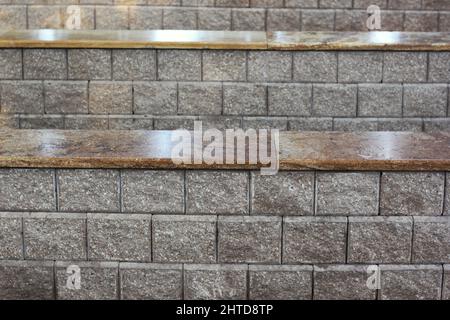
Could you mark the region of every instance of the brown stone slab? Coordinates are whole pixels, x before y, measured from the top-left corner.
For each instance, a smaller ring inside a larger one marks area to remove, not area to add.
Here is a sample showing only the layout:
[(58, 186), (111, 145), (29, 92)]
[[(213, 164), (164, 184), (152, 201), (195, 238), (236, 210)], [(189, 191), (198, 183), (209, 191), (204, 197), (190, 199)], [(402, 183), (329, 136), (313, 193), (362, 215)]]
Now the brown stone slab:
[(450, 32), (390, 32), (380, 31), (378, 32), (269, 32), (267, 36), (268, 40), (268, 49), (275, 50), (295, 50), (299, 51), (314, 50), (338, 50), (342, 51), (349, 50), (374, 50), (397, 51), (446, 51), (450, 50)]
[(20, 30), (0, 32), (0, 48), (175, 48), (198, 49), (267, 49), (266, 33), (254, 31), (205, 31), (183, 30), (123, 30), (117, 31), (95, 30), (59, 30), (44, 29), (40, 30)]
[[(177, 165), (171, 160), (172, 149), (177, 142), (171, 142), (171, 131), (126, 131), (42, 130), (0, 130), (0, 167), (37, 168), (163, 168), (182, 169), (186, 168), (197, 169), (259, 169), (262, 164), (187, 164)], [(450, 134), (438, 133), (430, 134), (406, 132), (371, 132), (355, 133), (333, 132), (280, 132), (280, 170), (349, 170), (356, 171), (389, 170), (412, 171), (450, 171)]]

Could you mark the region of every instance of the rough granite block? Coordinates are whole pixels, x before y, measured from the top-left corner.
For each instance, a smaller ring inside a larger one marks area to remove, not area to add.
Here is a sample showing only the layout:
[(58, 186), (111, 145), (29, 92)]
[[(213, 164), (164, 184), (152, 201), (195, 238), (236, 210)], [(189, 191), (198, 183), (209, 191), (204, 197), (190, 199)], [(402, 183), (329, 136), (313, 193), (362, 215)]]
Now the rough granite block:
[(243, 117), (243, 124), (242, 126), (244, 130), (252, 129), (256, 130), (263, 129), (277, 129), (283, 131), (287, 130), (287, 117)]
[(358, 116), (380, 116), (384, 117), (395, 116), (402, 116), (402, 104), (403, 86), (394, 84), (358, 84)]
[(59, 209), (63, 211), (88, 212), (116, 212), (120, 211), (119, 194), (119, 172), (114, 170), (100, 170), (90, 169), (88, 170), (57, 170), (57, 177), (59, 200)]
[[(78, 262), (56, 262), (55, 266), (56, 270), (56, 296), (58, 300), (113, 300), (118, 299), (118, 268), (119, 266), (117, 262)], [(73, 271), (77, 267), (79, 268), (80, 284), (80, 289), (76, 289), (71, 286), (70, 277), (74, 274)]]
[(244, 51), (206, 50), (203, 53), (203, 81), (246, 81), (246, 57), (247, 53)]
[(86, 249), (86, 214), (36, 213), (30, 213), (23, 218), (24, 245), (25, 251), (24, 253), (25, 259), (38, 260), (86, 260), (87, 256)]
[(157, 30), (163, 28), (162, 22), (163, 10), (160, 8), (154, 8), (142, 6), (129, 6), (129, 26), (131, 30)]
[(382, 10), (381, 13), (382, 20), (381, 27), (381, 31), (403, 31), (404, 21), (404, 12), (400, 10)]
[[(388, 1), (386, 0), (354, 0), (353, 8), (366, 9), (371, 5), (375, 5), (383, 9), (387, 8), (387, 5)], [(396, 2), (398, 1), (393, 1)]]
[(134, 115), (130, 116), (116, 115), (109, 115), (109, 129), (114, 130), (153, 130), (153, 118), (150, 116), (138, 116)]
[(426, 82), (427, 74), (427, 53), (421, 52), (385, 52), (383, 78), (383, 82)]
[(281, 217), (225, 217), (219, 216), (218, 225), (218, 259), (220, 263), (270, 263), (279, 264), (281, 261), (281, 224), (282, 222)]
[(40, 81), (7, 81), (1, 83), (1, 113), (22, 113), (29, 114), (44, 113), (44, 104), (43, 83)]
[(303, 118), (289, 118), (288, 120), (289, 130), (294, 131), (332, 131), (333, 127), (333, 120), (330, 116), (329, 118), (325, 117), (319, 117), (321, 118), (313, 117), (307, 117)]
[(216, 30), (220, 31), (227, 30), (231, 30), (231, 9), (220, 9), (200, 8), (198, 11), (198, 30)]
[(379, 187), (380, 173), (355, 173), (333, 172), (318, 172), (316, 180), (316, 215), (378, 215)]
[(450, 217), (415, 217), (414, 222), (413, 258), (413, 263), (422, 263), (426, 264), (431, 263), (448, 263), (450, 260)]
[(214, 6), (214, 4), (215, 0), (182, 0), (182, 6), (187, 7), (205, 7)]
[(379, 293), (379, 300), (440, 300), (441, 295), (442, 275), (443, 271), (441, 265), (401, 265), (397, 266), (381, 265), (381, 289)]
[(155, 170), (126, 170), (122, 172), (122, 186), (123, 208), (123, 212), (170, 213), (175, 213), (182, 214), (184, 211), (184, 173), (181, 171)]
[(377, 131), (378, 123), (377, 118), (333, 118), (333, 130), (336, 131), (352, 132), (371, 131)]
[(64, 129), (64, 115), (20, 115), (20, 128), (23, 129)]
[(48, 81), (50, 82), (44, 82), (45, 112), (45, 113), (50, 114), (67, 114), (65, 113), (73, 114), (88, 113), (88, 83), (84, 81)]
[[(448, 1), (444, 0), (423, 0), (423, 4), (422, 2), (423, 9), (446, 10), (450, 10), (450, 4)], [(420, 0), (416, 0), (414, 1), (418, 1)], [(412, 1), (414, 0), (410, 0)]]
[(450, 82), (450, 52), (429, 52), (429, 82)]
[(266, 31), (265, 20), (265, 16), (266, 14), (265, 9), (232, 9), (232, 30), (239, 31)]
[(170, 115), (175, 115), (177, 112), (177, 82), (133, 82), (134, 105), (133, 109), (135, 114), (142, 114), (161, 115), (165, 114)]
[[(393, 1), (389, 1), (389, 6), (387, 6), (391, 9), (397, 9), (406, 10), (417, 9), (421, 9), (421, 0), (397, 0)], [(428, 0), (424, 0), (426, 1)]]
[(223, 86), (223, 104), (224, 114), (229, 115), (264, 115), (267, 113), (266, 100), (266, 86), (262, 84), (235, 83), (231, 84), (225, 84)]
[(312, 297), (312, 272), (313, 270), (311, 266), (263, 266), (249, 265), (249, 300), (310, 300)]
[(128, 6), (120, 6), (114, 5), (116, 6), (96, 6), (96, 18), (95, 23), (96, 29), (101, 30), (125, 30), (129, 28), (128, 19)]
[(314, 270), (314, 300), (376, 300), (376, 290), (371, 289), (367, 286), (367, 282), (372, 274), (367, 272), (367, 266), (349, 265), (335, 265), (337, 266), (315, 267)]
[(181, 8), (163, 8), (163, 29), (184, 30), (197, 30), (197, 10), (193, 9)]
[(191, 116), (162, 116), (154, 119), (154, 129), (157, 130), (171, 130), (182, 129), (193, 130), (194, 128), (194, 122), (199, 117)]
[(247, 277), (248, 267), (245, 265), (185, 265), (184, 270), (184, 299), (189, 300), (241, 300), (246, 299), (247, 287)]
[(351, 82), (355, 83), (364, 82), (382, 82), (383, 58), (383, 52), (338, 52), (338, 59), (339, 63), (338, 70), (339, 70), (338, 77), (338, 82)]
[[(301, 10), (301, 31), (330, 31), (334, 30), (335, 10), (327, 10), (322, 9), (318, 10)], [(288, 0), (286, 1), (292, 1)]]
[(121, 298), (125, 300), (177, 300), (182, 298), (182, 265), (160, 264), (128, 263), (120, 263), (120, 272)]
[(336, 10), (335, 23), (335, 31), (353, 31), (365, 32), (369, 31), (366, 24), (368, 16), (367, 12), (364, 10), (354, 10), (347, 9), (343, 10)]
[(268, 86), (268, 109), (269, 115), (294, 116), (308, 116), (311, 114), (312, 104), (312, 86), (308, 84), (286, 84), (280, 85), (274, 84)]
[(443, 281), (444, 281), (443, 285), (443, 289), (442, 300), (450, 300), (450, 265), (444, 265), (444, 277)]
[(444, 173), (410, 172), (383, 172), (381, 179), (380, 210), (382, 215), (442, 215), (442, 206), (444, 194)]
[(69, 79), (80, 80), (107, 80), (111, 79), (111, 50), (101, 49), (68, 49), (68, 75)]
[(23, 52), (24, 79), (28, 79), (32, 80), (36, 79), (49, 80), (54, 79), (58, 80), (67, 79), (66, 50), (62, 49), (25, 49)]
[(0, 127), (11, 129), (19, 129), (20, 125), (19, 120), (19, 115), (9, 114), (0, 114)]
[(0, 210), (5, 211), (56, 211), (54, 175), (54, 170), (36, 169), (0, 169)]
[(405, 11), (404, 31), (411, 32), (434, 32), (438, 31), (438, 27), (439, 19), (438, 21), (439, 13), (437, 12), (423, 12)]
[(220, 7), (249, 7), (249, 0), (216, 0), (215, 2), (215, 6)]
[(88, 246), (88, 256), (89, 260), (99, 260), (142, 261), (151, 261), (151, 216), (144, 214), (88, 214), (87, 226)]
[(54, 299), (54, 294), (53, 285), (54, 281), (53, 270), (53, 262), (48, 261), (44, 262), (40, 261), (8, 261), (2, 260), (0, 263), (0, 300), (14, 300), (18, 299), (23, 300), (47, 300)]
[(300, 10), (286, 9), (268, 9), (267, 12), (267, 31), (301, 31), (301, 14)]
[(22, 30), (27, 28), (27, 6), (17, 6), (9, 5), (7, 6), (0, 6), (0, 29), (3, 30)]
[(313, 86), (313, 113), (318, 116), (334, 116), (338, 117), (347, 116), (352, 117), (356, 116), (357, 102), (357, 86), (352, 84), (318, 84)]
[(22, 53), (20, 49), (0, 49), (0, 79), (14, 80), (15, 79), (21, 79), (22, 75)]
[(201, 51), (197, 50), (158, 50), (158, 74), (159, 80), (167, 80), (190, 81), (201, 81)]
[(418, 117), (423, 116), (446, 116), (447, 112), (448, 88), (447, 84), (423, 84), (419, 85), (407, 84), (404, 87), (404, 103), (403, 114), (406, 116)]
[(272, 8), (279, 7), (283, 7), (283, 0), (250, 0), (250, 7)]
[(187, 214), (249, 214), (248, 201), (248, 173), (244, 172), (224, 171), (188, 171), (186, 174), (186, 198)]
[(440, 12), (439, 17), (439, 30), (442, 32), (449, 32), (450, 30), (450, 12)]
[(319, 3), (319, 7), (322, 8), (334, 8), (332, 9), (339, 8), (351, 8), (352, 6), (352, 0), (320, 0)]
[(3, 213), (0, 212), (0, 259), (5, 260), (19, 259), (23, 259), (22, 219), (22, 213), (15, 213), (11, 212)]
[(154, 215), (152, 222), (153, 261), (165, 263), (212, 263), (216, 262), (216, 217), (212, 216), (185, 216), (173, 215), (165, 216)]
[(193, 115), (220, 115), (222, 112), (222, 84), (218, 83), (210, 83), (202, 82), (200, 83), (180, 83), (178, 86), (178, 111), (180, 114)]
[(345, 263), (346, 253), (347, 218), (341, 217), (286, 217), (284, 220), (283, 233), (283, 263), (325, 263), (329, 264), (334, 263)]
[(113, 80), (156, 80), (156, 51), (148, 49), (139, 50), (137, 49), (130, 49), (126, 50), (112, 50), (112, 56)]
[(444, 208), (444, 215), (450, 215), (450, 174), (448, 171), (446, 174), (446, 182), (445, 191)]
[[(28, 6), (27, 11), (28, 28), (33, 29), (64, 29), (65, 20), (63, 14), (63, 10), (61, 6), (38, 5), (36, 6)], [(40, 4), (46, 4), (45, 2)]]
[(411, 217), (349, 217), (348, 244), (348, 256), (347, 261), (350, 263), (409, 263), (411, 258), (411, 248), (412, 230), (413, 222)]
[(256, 214), (301, 215), (313, 215), (314, 187), (314, 172), (279, 172), (275, 175), (263, 175), (253, 172), (251, 174), (251, 202), (252, 214)]
[(132, 82), (104, 82), (89, 82), (89, 113), (94, 114), (132, 114)]
[(295, 82), (337, 82), (337, 54), (334, 52), (295, 52), (293, 55), (293, 77)]
[(318, 6), (318, 1), (320, 0), (285, 0), (285, 7), (290, 7), (309, 8), (317, 8)]
[(248, 51), (248, 81), (251, 82), (267, 81), (278, 82), (286, 82), (291, 80), (292, 66), (292, 52), (272, 51)]
[(421, 132), (423, 123), (421, 118), (378, 118), (378, 131), (406, 131)]
[(241, 122), (241, 117), (237, 117), (217, 116), (201, 116), (197, 118), (199, 119), (197, 120), (202, 121), (202, 125), (204, 130), (208, 129), (213, 128), (221, 130), (230, 129), (238, 129), (242, 127)]
[(109, 124), (108, 116), (84, 115), (67, 115), (64, 119), (65, 129), (80, 130), (104, 130), (108, 129)]

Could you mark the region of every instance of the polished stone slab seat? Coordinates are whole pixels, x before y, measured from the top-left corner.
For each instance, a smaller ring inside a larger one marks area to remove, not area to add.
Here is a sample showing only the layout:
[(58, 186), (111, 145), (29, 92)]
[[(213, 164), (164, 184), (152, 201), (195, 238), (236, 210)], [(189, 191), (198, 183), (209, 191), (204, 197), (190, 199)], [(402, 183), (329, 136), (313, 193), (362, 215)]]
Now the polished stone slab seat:
[[(172, 162), (172, 148), (179, 142), (172, 142), (172, 131), (137, 131), (37, 130), (5, 130), (0, 130), (0, 167), (19, 168), (142, 168), (183, 169), (259, 169), (261, 164), (187, 164), (178, 165)], [(279, 162), (281, 170), (341, 170), (364, 171), (390, 170), (407, 171), (450, 171), (450, 133), (437, 133), (431, 134), (407, 132), (357, 132), (353, 133), (335, 132), (281, 132), (279, 146)]]

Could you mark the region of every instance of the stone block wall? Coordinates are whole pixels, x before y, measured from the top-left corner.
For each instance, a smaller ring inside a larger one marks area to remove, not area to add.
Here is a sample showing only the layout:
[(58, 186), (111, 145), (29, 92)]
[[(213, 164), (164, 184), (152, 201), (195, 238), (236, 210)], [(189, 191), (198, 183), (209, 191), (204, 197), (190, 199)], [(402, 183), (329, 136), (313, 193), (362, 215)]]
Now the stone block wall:
[[(254, 171), (126, 170), (0, 169), (0, 298), (93, 299), (342, 299), (450, 299), (450, 174), (443, 172), (323, 172), (303, 171), (281, 172), (274, 176), (263, 176)], [(81, 289), (67, 289), (67, 268), (74, 265), (81, 268)], [(367, 287), (369, 265), (381, 268), (381, 287), (377, 289)]]
[(278, 31), (367, 31), (367, 7), (372, 4), (380, 6), (381, 11), (381, 29), (389, 31), (450, 31), (450, 3), (446, 0), (270, 0), (67, 0), (0, 0), (0, 29), (16, 29), (67, 28), (74, 11), (68, 7), (76, 4), (80, 9), (81, 29), (187, 29), (210, 30), (243, 30), (254, 31), (259, 30)]
[(205, 127), (230, 128), (278, 128), (282, 130), (391, 131), (430, 131), (450, 129), (449, 106), (450, 52), (339, 51), (325, 51), (191, 50), (157, 49), (0, 49), (0, 125), (18, 128), (97, 129), (161, 129), (192, 128), (194, 120), (202, 120)]

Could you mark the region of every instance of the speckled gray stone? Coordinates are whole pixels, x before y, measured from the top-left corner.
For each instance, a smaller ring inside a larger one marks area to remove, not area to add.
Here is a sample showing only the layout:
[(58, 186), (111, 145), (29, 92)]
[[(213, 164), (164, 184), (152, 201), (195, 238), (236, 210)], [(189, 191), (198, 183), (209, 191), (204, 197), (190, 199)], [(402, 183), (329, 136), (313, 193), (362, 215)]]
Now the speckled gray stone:
[(444, 203), (444, 215), (450, 215), (450, 174), (448, 171), (446, 174), (446, 185), (445, 187), (446, 189)]
[(251, 173), (252, 184), (251, 199), (252, 214), (268, 214), (291, 215), (313, 215), (314, 183), (314, 172), (279, 172), (272, 176), (262, 175), (258, 173)]
[(182, 171), (152, 170), (127, 170), (122, 172), (123, 211), (128, 212), (165, 213), (177, 213), (182, 214), (184, 210), (184, 174)]
[(423, 123), (421, 118), (378, 118), (378, 131), (409, 131), (418, 132), (422, 131), (422, 127)]
[(219, 8), (221, 9), (199, 8), (198, 13), (198, 30), (218, 30), (220, 31), (225, 30), (231, 30), (231, 9)]
[(39, 5), (40, 4), (48, 4), (48, 2), (46, 3), (35, 1), (18, 1), (27, 4), (39, 4), (36, 6), (28, 6), (27, 15), (27, 28), (32, 29), (60, 29), (64, 27), (65, 20), (63, 17), (63, 13), (64, 13), (61, 6)]
[(218, 83), (208, 83), (202, 82), (200, 83), (180, 83), (178, 86), (178, 111), (180, 114), (193, 115), (220, 115), (222, 112), (222, 85)]
[(187, 214), (248, 214), (248, 188), (248, 173), (244, 172), (226, 171), (188, 171), (186, 174), (186, 188)]
[(380, 116), (382, 117), (397, 116), (402, 116), (402, 104), (403, 86), (394, 84), (358, 84), (358, 116)]
[(378, 126), (378, 122), (377, 118), (333, 118), (333, 131), (356, 132), (373, 131), (377, 131)]
[(404, 84), (404, 101), (403, 114), (406, 116), (414, 116), (418, 117), (423, 116), (446, 116), (447, 112), (448, 88), (447, 84), (420, 84), (420, 85)]
[(127, 300), (173, 300), (182, 298), (182, 265), (163, 264), (121, 263), (120, 268), (121, 298)]
[(413, 252), (413, 263), (450, 263), (450, 217), (414, 217), (414, 229)]
[(268, 86), (268, 111), (269, 115), (292, 116), (310, 116), (312, 109), (312, 86), (308, 84), (286, 84), (280, 85), (274, 84)]
[(215, 2), (215, 6), (220, 7), (249, 7), (249, 0), (216, 0)]
[(289, 130), (296, 131), (300, 130), (305, 131), (332, 131), (333, 127), (333, 119), (330, 117), (306, 117), (302, 118), (289, 118), (288, 120), (289, 126)]
[(327, 31), (334, 30), (335, 10), (329, 10), (321, 9), (319, 10), (302, 10), (301, 15), (301, 31)]
[(347, 219), (343, 217), (286, 217), (284, 220), (283, 235), (283, 263), (345, 263), (346, 247)]
[(351, 8), (352, 6), (352, 0), (321, 0), (319, 3), (320, 8), (342, 8), (340, 9), (347, 8)]
[(301, 26), (300, 22), (301, 20), (301, 10), (285, 9), (274, 9), (276, 10), (269, 9), (267, 11), (267, 15), (266, 19), (267, 23), (267, 28), (266, 26), (267, 31), (301, 31)]
[(45, 80), (58, 79), (67, 79), (66, 51), (63, 49), (25, 49), (23, 52), (24, 78), (27, 79), (41, 79)]
[(203, 130), (207, 130), (208, 129), (213, 128), (221, 130), (228, 129), (237, 129), (242, 127), (241, 122), (242, 122), (240, 117), (236, 116), (201, 116), (197, 118), (199, 119), (197, 120), (202, 121)]
[(232, 9), (232, 30), (245, 31), (265, 31), (265, 9)]
[(106, 130), (109, 126), (109, 122), (107, 114), (102, 116), (96, 115), (66, 115), (64, 118), (65, 129), (82, 130)]
[(151, 232), (150, 228), (151, 220), (151, 216), (143, 214), (88, 214), (87, 230), (88, 236), (88, 250), (89, 260), (106, 260), (135, 261), (151, 261)]
[(135, 50), (129, 49), (127, 50), (113, 50), (112, 52), (113, 80), (156, 80), (156, 55), (155, 50)]
[(135, 114), (170, 115), (176, 114), (177, 110), (177, 82), (133, 82), (134, 96), (134, 104), (133, 108)]
[(429, 82), (450, 82), (450, 52), (429, 52)]
[(244, 51), (209, 50), (205, 50), (203, 53), (203, 81), (246, 81), (246, 52)]
[(158, 117), (155, 117), (154, 122), (154, 130), (172, 130), (181, 129), (194, 130), (194, 122), (199, 117), (191, 116), (162, 116)]
[(424, 2), (420, 0), (397, 0), (395, 1), (388, 1), (390, 2), (388, 8), (393, 9), (400, 9), (405, 10), (410, 9), (408, 10), (415, 9), (421, 9), (421, 2)]
[(445, 300), (450, 300), (450, 265), (444, 265), (444, 275), (443, 292), (442, 299)]
[(384, 52), (384, 67), (383, 82), (425, 82), (427, 75), (427, 53), (417, 52)]
[(404, 26), (403, 30), (409, 32), (437, 32), (438, 30), (439, 16), (439, 12), (419, 12), (405, 11), (405, 15)]
[(9, 211), (7, 210), (17, 211), (21, 210), (26, 211), (55, 211), (56, 207), (54, 177), (54, 172), (51, 170), (37, 169), (0, 169), (0, 210)]
[(376, 290), (370, 289), (366, 286), (368, 278), (373, 274), (367, 274), (367, 266), (343, 265), (338, 266), (316, 267), (314, 269), (314, 300), (376, 300)]
[[(55, 266), (56, 270), (56, 296), (58, 300), (113, 300), (118, 299), (118, 262), (76, 262), (56, 262)], [(71, 289), (67, 287), (67, 283), (68, 277), (73, 274), (67, 272), (69, 266), (78, 266), (80, 269), (80, 289)]]
[(312, 298), (312, 266), (261, 266), (249, 265), (249, 300), (308, 300)]
[[(387, 0), (354, 0), (354, 2), (353, 7), (356, 8), (362, 9), (366, 9), (371, 5), (376, 5), (382, 9), (386, 9), (387, 7)], [(394, 1), (395, 4), (397, 1)], [(400, 2), (403, 0), (398, 1)]]
[(379, 186), (380, 173), (355, 173), (333, 172), (318, 172), (316, 184), (316, 214), (321, 215), (378, 215)]
[(111, 79), (111, 50), (99, 49), (68, 49), (68, 75), (69, 79), (80, 80), (107, 80)]
[(43, 84), (39, 81), (7, 81), (1, 83), (1, 111), (4, 113), (44, 113), (44, 105)]
[(21, 79), (22, 75), (22, 54), (20, 49), (0, 49), (0, 79)]
[(0, 259), (8, 260), (17, 259), (23, 259), (22, 227), (22, 215), (10, 212), (6, 213), (0, 213)]
[(267, 113), (266, 100), (266, 86), (262, 84), (235, 83), (231, 84), (223, 84), (223, 102), (224, 114), (231, 115), (264, 115)]
[(88, 113), (88, 83), (84, 81), (51, 81), (49, 82), (44, 82), (45, 102), (45, 112), (51, 114), (63, 114), (67, 113), (71, 114)]
[(292, 52), (274, 51), (248, 51), (248, 81), (251, 82), (265, 81), (282, 82), (291, 81), (292, 56)]
[(339, 117), (348, 116), (352, 117), (356, 116), (357, 102), (357, 86), (352, 84), (318, 84), (313, 86), (313, 94), (314, 98), (313, 103), (313, 114), (319, 116), (334, 116)]
[(276, 264), (280, 263), (281, 255), (281, 217), (219, 217), (218, 224), (218, 247), (219, 263), (272, 263)]
[(216, 260), (216, 217), (204, 216), (176, 216), (154, 215), (152, 223), (153, 247), (153, 261), (167, 263), (214, 263)]
[(113, 82), (89, 82), (89, 112), (93, 114), (132, 114), (132, 82), (119, 82), (115, 81)]
[(0, 114), (0, 127), (12, 129), (17, 129), (20, 127), (19, 120), (19, 115), (7, 114)]
[(301, 82), (337, 82), (337, 54), (334, 52), (295, 52), (293, 55), (293, 75), (294, 81)]
[(201, 81), (201, 51), (197, 50), (158, 50), (158, 76), (159, 80), (168, 80), (191, 81)]
[(61, 211), (96, 212), (116, 212), (120, 210), (119, 203), (119, 172), (114, 170), (58, 170), (57, 177), (59, 196), (59, 208)]
[(30, 114), (32, 115), (20, 115), (20, 128), (23, 129), (64, 129), (64, 115), (36, 115)]
[(22, 29), (22, 30), (27, 28), (27, 6), (0, 6), (0, 15), (3, 19), (0, 19), (0, 29), (4, 30), (11, 29)]
[(162, 29), (162, 8), (154, 8), (142, 6), (129, 6), (129, 24), (131, 30), (155, 30)]
[(188, 300), (241, 300), (246, 299), (247, 285), (247, 274), (248, 270), (246, 265), (185, 265), (184, 272), (184, 298)]
[(96, 14), (95, 25), (96, 29), (101, 30), (119, 30), (128, 29), (128, 7), (124, 6), (120, 6), (114, 5), (116, 6), (96, 6)]
[(383, 62), (383, 52), (338, 52), (338, 59), (339, 63), (338, 70), (339, 70), (338, 77), (338, 82), (381, 82), (382, 78)]
[(399, 266), (381, 265), (381, 289), (379, 293), (379, 300), (439, 300), (441, 295), (442, 270), (442, 266), (438, 265), (403, 265)]
[(84, 214), (32, 213), (23, 218), (24, 245), (25, 247), (25, 258), (35, 260), (84, 260), (87, 258), (86, 253), (86, 217)]
[(197, 30), (197, 10), (188, 8), (163, 8), (163, 29), (180, 30)]
[(366, 23), (368, 16), (367, 12), (364, 10), (336, 10), (335, 22), (335, 26), (334, 31), (354, 31), (365, 32), (369, 31), (367, 27)]
[(411, 258), (412, 221), (412, 217), (350, 217), (349, 220), (347, 261), (350, 263), (409, 263)]
[(444, 173), (394, 172), (383, 172), (381, 180), (380, 211), (382, 215), (441, 215), (444, 192)]
[(423, 119), (424, 129), (423, 131), (427, 132), (448, 131), (450, 130), (450, 118), (446, 117), (447, 118), (425, 118)]
[(244, 130), (252, 129), (256, 130), (263, 129), (270, 129), (287, 130), (287, 117), (266, 117), (260, 116), (258, 117), (243, 117), (242, 122), (244, 122), (242, 126)]
[(318, 0), (285, 0), (285, 6), (288, 7), (311, 8), (317, 8), (318, 6)]
[(153, 117), (149, 116), (129, 115), (111, 115), (108, 117), (109, 121), (109, 129), (114, 130), (153, 130)]

